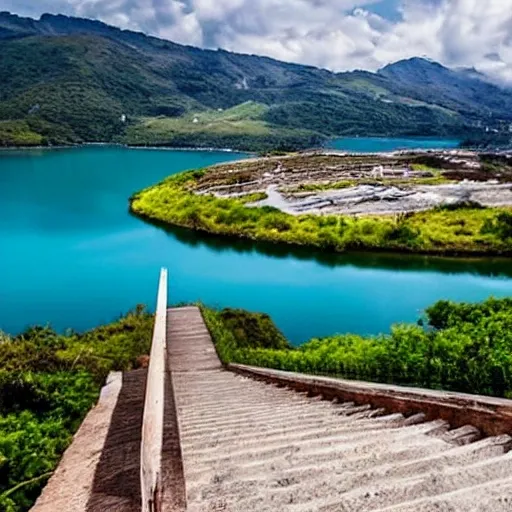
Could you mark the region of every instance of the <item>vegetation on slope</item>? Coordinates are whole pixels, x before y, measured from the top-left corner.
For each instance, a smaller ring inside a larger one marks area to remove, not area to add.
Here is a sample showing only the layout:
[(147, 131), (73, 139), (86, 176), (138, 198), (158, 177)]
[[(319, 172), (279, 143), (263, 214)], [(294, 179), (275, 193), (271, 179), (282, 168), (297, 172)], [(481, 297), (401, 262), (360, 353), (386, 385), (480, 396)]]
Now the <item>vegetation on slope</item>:
[(508, 131), (497, 134), (492, 132), (488, 133), (475, 132), (467, 134), (466, 138), (463, 139), (460, 145), (464, 148), (476, 149), (484, 151), (494, 151), (497, 149), (506, 149), (510, 150), (512, 147), (512, 133)]
[(158, 223), (180, 226), (211, 233), (266, 241), (308, 246), (339, 252), (358, 249), (402, 251), (447, 254), (470, 253), (490, 253), (503, 254), (512, 252), (512, 213), (507, 209), (481, 208), (470, 205), (440, 208), (423, 212), (385, 216), (356, 217), (337, 215), (290, 215), (270, 207), (247, 207), (239, 199), (193, 194), (197, 181), (207, 171), (199, 170), (171, 176), (159, 184), (136, 194), (131, 199), (131, 209), (135, 214)]
[(139, 145), (185, 147), (193, 146), (241, 149), (260, 152), (272, 150), (289, 150), (319, 146), (324, 142), (324, 137), (309, 130), (284, 128), (278, 128), (261, 119), (270, 107), (250, 101), (226, 110), (221, 109), (213, 110), (195, 111), (180, 117), (156, 117), (142, 118), (141, 121), (128, 127), (123, 141), (131, 145)]
[(44, 139), (42, 135), (32, 130), (26, 121), (0, 121), (0, 146), (34, 146), (43, 145)]
[(226, 313), (202, 307), (203, 315), (214, 340), (219, 355), (224, 363), (237, 363), (312, 374), (330, 375), (344, 378), (456, 391), (512, 398), (512, 299), (491, 299), (479, 304), (454, 303), (447, 301), (441, 301), (428, 308), (419, 325), (405, 324), (392, 326), (391, 334), (370, 337), (348, 334), (312, 340), (298, 348), (282, 347), (282, 336), (274, 326), (270, 332), (275, 333), (276, 344), (261, 345), (257, 336), (255, 345), (249, 346), (239, 341), (247, 336), (240, 333), (241, 327), (233, 328), (233, 323), (225, 320)]
[[(411, 58), (387, 66), (379, 71), (379, 75), (391, 80), (394, 85), (394, 92), (403, 96), (428, 103), (434, 103), (452, 111), (456, 111), (482, 120), (486, 118), (486, 109), (495, 112), (510, 102), (506, 88), (500, 88), (486, 79), (485, 75), (480, 75), (473, 70), (455, 69), (449, 69), (436, 62), (420, 58)], [(510, 114), (499, 116), (503, 120), (511, 120)], [(488, 117), (486, 121), (491, 121)]]
[(266, 120), (276, 125), (299, 128), (304, 127), (332, 136), (424, 136), (443, 137), (453, 135), (458, 135), (464, 132), (462, 119), (454, 112), (448, 114), (440, 109), (428, 107), (412, 107), (396, 102), (385, 103), (379, 99), (357, 95), (341, 96), (331, 93), (318, 93), (316, 98), (293, 101), (273, 106), (265, 116)]
[(80, 141), (65, 127), (50, 123), (40, 119), (31, 117), (26, 120), (18, 121), (0, 121), (0, 147), (16, 147), (21, 146), (26, 147), (56, 145), (69, 145)]
[(71, 332), (61, 336), (48, 328), (32, 328), (13, 338), (0, 334), (0, 510), (8, 512), (23, 512), (30, 508), (54, 469), (86, 414), (95, 402), (106, 377), (110, 371), (131, 370), (139, 365), (139, 357), (149, 353), (153, 319), (141, 306), (114, 323), (81, 334)]
[[(403, 135), (464, 136), (475, 119), (490, 126), (504, 126), (511, 120), (512, 94), (486, 82), (420, 59), (408, 63), (405, 69), (398, 63), (378, 74), (361, 72), (335, 74), (321, 69), (276, 61), (268, 58), (187, 47), (128, 31), (123, 31), (96, 21), (48, 15), (37, 22), (0, 12), (0, 120), (50, 123), (47, 133), (34, 129), (48, 143), (86, 141), (118, 142), (196, 146), (231, 145), (237, 148), (265, 150), (269, 147), (291, 146), (301, 148), (318, 140), (317, 136), (364, 135)], [(208, 115), (218, 109), (229, 109), (249, 101), (265, 106), (256, 117), (248, 117), (231, 132), (212, 130), (189, 130), (190, 114), (198, 112)], [(22, 144), (24, 139), (3, 138), (0, 131), (0, 145)], [(263, 135), (253, 131), (263, 129), (271, 131)], [(425, 87), (425, 76), (430, 78)]]
[[(156, 86), (142, 73), (140, 56), (131, 61), (130, 52), (105, 39), (79, 35), (67, 38), (31, 37), (1, 43), (0, 76), (2, 87), (0, 94), (0, 119), (20, 119), (45, 121), (60, 126), (68, 142), (81, 141), (109, 141), (123, 132), (124, 128), (121, 117), (125, 110), (135, 113), (137, 104), (144, 101), (144, 89), (150, 95)], [(50, 139), (59, 134), (52, 130)]]

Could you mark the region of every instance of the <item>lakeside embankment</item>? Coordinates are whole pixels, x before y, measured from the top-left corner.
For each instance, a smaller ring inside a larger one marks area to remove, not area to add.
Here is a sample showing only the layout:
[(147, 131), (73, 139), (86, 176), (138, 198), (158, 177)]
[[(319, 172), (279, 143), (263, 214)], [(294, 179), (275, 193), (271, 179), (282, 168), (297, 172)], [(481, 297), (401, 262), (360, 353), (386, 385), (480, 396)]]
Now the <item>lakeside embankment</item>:
[[(105, 147), (133, 149), (165, 151), (199, 151), (225, 153), (241, 153), (241, 151), (236, 149), (230, 148), (200, 147), (184, 147), (160, 146), (134, 145), (110, 142), (83, 142), (85, 143), (74, 144), (52, 145), (11, 146), (0, 146), (0, 152), (44, 150), (48, 151), (66, 149), (75, 149), (91, 147)], [(243, 154), (254, 155), (255, 158), (257, 154), (249, 151), (244, 151)]]
[[(413, 151), (424, 152), (447, 149), (454, 149), (461, 148), (460, 141), (456, 139), (444, 139), (415, 137), (405, 138), (381, 137), (337, 137), (325, 139), (324, 146), (295, 148), (298, 150), (307, 152), (316, 150), (328, 153), (352, 155), (369, 154), (367, 155), (384, 154), (391, 152), (408, 152)], [(194, 145), (186, 140), (179, 146), (169, 143), (132, 143), (124, 141), (102, 141), (82, 142), (72, 141), (56, 143), (14, 144), (0, 143), (0, 150), (60, 149), (65, 148), (102, 146), (177, 151), (181, 150), (186, 151), (242, 152), (256, 155), (261, 152), (246, 147), (245, 149), (238, 146), (220, 146), (213, 144)], [(266, 152), (273, 153), (272, 148), (267, 148)], [(287, 152), (295, 152), (290, 147)]]
[(198, 231), (262, 241), (308, 246), (338, 252), (353, 250), (386, 251), (447, 255), (506, 255), (512, 253), (512, 220), (510, 187), (512, 183), (512, 167), (507, 157), (456, 152), (396, 153), (382, 155), (356, 155), (309, 154), (257, 159), (192, 171), (170, 177), (159, 184), (135, 194), (130, 200), (130, 209), (135, 215), (155, 223), (187, 227)]
[[(170, 174), (242, 157), (232, 153), (132, 151), (121, 148), (88, 147), (83, 149), (28, 153), (2, 156), (0, 195), (5, 214), (0, 222), (0, 232), (9, 249), (3, 254), (0, 275), (4, 300), (0, 314), (0, 326), (14, 336), (25, 329), (27, 321), (43, 325), (48, 322), (60, 333), (69, 326), (80, 332), (107, 321), (137, 302), (152, 303), (154, 292), (152, 281), (155, 269), (164, 266), (172, 269), (173, 300), (180, 302), (203, 301), (225, 307), (232, 305), (271, 313), (292, 343), (299, 343), (316, 335), (327, 335), (341, 330), (364, 334), (385, 333), (394, 322), (415, 320), (419, 310), (442, 298), (477, 301), (493, 296), (501, 297), (512, 295), (512, 260), (508, 258), (443, 258), (370, 252), (338, 252), (295, 245), (254, 242), (248, 239), (209, 235), (186, 228), (160, 229), (129, 214), (126, 199), (134, 192), (162, 180)], [(73, 295), (68, 294), (70, 281), (75, 283)], [(288, 317), (292, 309), (296, 315)]]

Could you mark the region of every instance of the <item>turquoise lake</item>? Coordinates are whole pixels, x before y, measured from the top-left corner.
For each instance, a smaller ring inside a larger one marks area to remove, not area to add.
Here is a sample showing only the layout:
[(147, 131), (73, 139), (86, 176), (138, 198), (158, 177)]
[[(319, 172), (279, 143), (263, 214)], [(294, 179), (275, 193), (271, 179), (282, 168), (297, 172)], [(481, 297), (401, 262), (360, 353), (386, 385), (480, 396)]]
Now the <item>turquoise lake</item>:
[(140, 302), (154, 308), (159, 269), (164, 266), (169, 269), (170, 282), (169, 299), (171, 303), (201, 300), (213, 306), (231, 306), (269, 313), (288, 337), (296, 344), (312, 337), (341, 332), (376, 333), (389, 331), (390, 324), (401, 321), (415, 321), (426, 306), (441, 298), (472, 301), (494, 296), (512, 295), (512, 261), (495, 259), (469, 261), (420, 257), (362, 254), (336, 255), (201, 236), (183, 229), (166, 231), (143, 222), (128, 213), (128, 197), (134, 192), (176, 172), (245, 156), (228, 152), (139, 150), (116, 147), (88, 147), (79, 149), (15, 151), (0, 152), (0, 329), (10, 333), (18, 333), (29, 325), (49, 323), (59, 331), (69, 327), (80, 331), (111, 320)]
[(451, 149), (458, 148), (460, 144), (460, 140), (448, 139), (443, 140), (430, 138), (377, 138), (367, 137), (369, 138), (346, 137), (331, 140), (327, 145), (328, 148), (333, 149), (350, 152), (363, 153), (385, 152), (397, 150), (404, 150), (421, 149), (425, 150), (432, 149)]

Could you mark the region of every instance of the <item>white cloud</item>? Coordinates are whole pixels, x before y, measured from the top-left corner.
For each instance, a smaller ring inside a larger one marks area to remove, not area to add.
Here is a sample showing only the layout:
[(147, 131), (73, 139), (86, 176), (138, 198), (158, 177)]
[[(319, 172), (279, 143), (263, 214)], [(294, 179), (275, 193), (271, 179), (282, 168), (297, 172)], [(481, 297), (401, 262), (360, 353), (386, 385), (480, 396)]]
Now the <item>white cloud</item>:
[(371, 12), (372, 0), (0, 0), (0, 10), (9, 10), (25, 15), (38, 15), (44, 12), (57, 12), (95, 18), (126, 28), (139, 30), (182, 43), (213, 48), (221, 47), (233, 51), (262, 54), (285, 60), (325, 67), (334, 70), (349, 70), (359, 68), (374, 70), (390, 62), (414, 56), (427, 56), (450, 66), (473, 67), (493, 77), (512, 82), (512, 0), (402, 0), (398, 19), (391, 21)]

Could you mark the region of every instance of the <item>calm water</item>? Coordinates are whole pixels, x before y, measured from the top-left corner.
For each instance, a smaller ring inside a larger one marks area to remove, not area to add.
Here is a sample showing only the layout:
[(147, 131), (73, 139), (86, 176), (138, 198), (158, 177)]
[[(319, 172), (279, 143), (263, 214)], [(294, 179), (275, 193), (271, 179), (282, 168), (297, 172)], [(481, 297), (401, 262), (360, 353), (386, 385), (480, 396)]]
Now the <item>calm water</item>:
[(165, 265), (170, 271), (170, 302), (202, 300), (211, 305), (239, 307), (268, 312), (294, 342), (337, 332), (377, 333), (388, 330), (393, 322), (416, 320), (422, 309), (437, 299), (478, 300), (486, 297), (512, 295), (512, 262), (495, 260), (468, 262), (428, 258), (366, 255), (333, 256), (304, 250), (298, 251), (210, 237), (199, 237), (186, 230), (163, 231), (129, 215), (127, 199), (132, 192), (149, 185), (172, 173), (241, 157), (231, 153), (127, 150), (122, 148), (91, 147), (75, 150), (0, 152), (0, 329), (15, 334), (30, 324), (50, 322), (58, 331), (70, 327), (81, 330), (109, 321), (140, 302), (154, 306), (159, 268)]
[(422, 149), (453, 149), (459, 147), (460, 141), (447, 139), (419, 138), (339, 138), (331, 140), (328, 144), (329, 148), (338, 150), (362, 153), (383, 152), (399, 150)]

